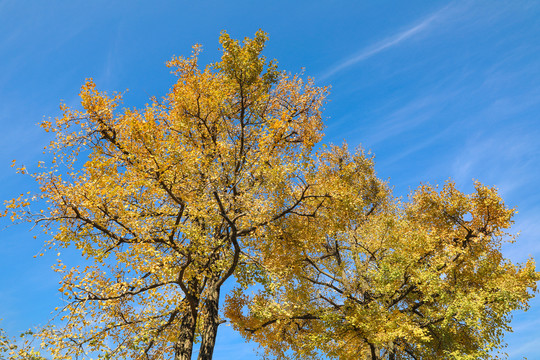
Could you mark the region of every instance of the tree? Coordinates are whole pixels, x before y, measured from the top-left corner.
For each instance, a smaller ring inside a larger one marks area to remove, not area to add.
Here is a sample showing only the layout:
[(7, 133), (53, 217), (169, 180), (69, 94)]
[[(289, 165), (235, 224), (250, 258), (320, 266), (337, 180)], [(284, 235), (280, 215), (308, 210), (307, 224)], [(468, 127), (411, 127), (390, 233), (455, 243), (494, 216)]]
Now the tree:
[[(254, 297), (240, 291), (227, 299), (226, 313), (236, 327), (246, 338), (260, 343), (268, 355), (273, 354), (280, 358), (316, 358), (320, 355), (343, 360), (348, 359), (394, 360), (401, 359), (498, 359), (493, 350), (501, 349), (504, 332), (510, 330), (510, 311), (526, 308), (540, 277), (531, 258), (523, 266), (504, 259), (500, 251), (502, 242), (514, 238), (504, 231), (510, 227), (515, 210), (507, 207), (494, 189), (475, 182), (475, 192), (467, 195), (456, 190), (454, 182), (449, 181), (441, 190), (424, 184), (404, 203), (392, 197), (388, 187), (375, 179), (371, 162), (361, 154), (351, 156), (345, 148), (334, 148), (317, 166), (319, 181), (327, 191), (328, 199), (318, 211), (317, 220), (302, 218), (284, 218), (274, 236), (286, 239), (286, 250), (282, 240), (267, 241), (273, 247), (267, 254), (277, 253), (283, 255), (281, 264), (268, 257), (262, 257), (259, 267), (268, 269), (266, 285)], [(297, 254), (293, 258), (285, 253)]]
[[(63, 274), (60, 290), (68, 304), (59, 311), (61, 320), (39, 332), (44, 347), (57, 359), (78, 358), (89, 352), (105, 359), (115, 358), (191, 360), (194, 342), (200, 341), (199, 360), (211, 360), (220, 319), (220, 292), (224, 283), (234, 277), (239, 287), (227, 295), (225, 315), (243, 335), (258, 342), (275, 356), (314, 357), (319, 354), (346, 360), (364, 354), (375, 359), (423, 359), (480, 354), (499, 344), (511, 310), (525, 307), (538, 278), (532, 260), (519, 267), (502, 258), (498, 247), (514, 211), (506, 208), (494, 190), (477, 185), (478, 194), (466, 196), (449, 185), (440, 193), (423, 186), (407, 204), (393, 198), (387, 185), (375, 176), (372, 158), (359, 151), (352, 156), (345, 147), (315, 147), (322, 137), (321, 109), (327, 90), (280, 71), (261, 55), (267, 35), (259, 31), (253, 39), (246, 38), (242, 44), (223, 33), (219, 39), (224, 53), (220, 61), (200, 69), (198, 63), (199, 46), (190, 58), (174, 58), (168, 64), (179, 79), (163, 100), (154, 99), (143, 109), (118, 109), (123, 95), (99, 92), (91, 79), (81, 88), (81, 111), (62, 105), (63, 116), (41, 125), (55, 136), (48, 148), (53, 154), (49, 164), (39, 163), (43, 170), (33, 174), (48, 206), (38, 213), (31, 212), (29, 199), (22, 196), (9, 202), (4, 216), (36, 222), (50, 235), (50, 248), (76, 247), (86, 259), (70, 270), (60, 262), (55, 269)], [(260, 293), (252, 298), (245, 291), (255, 284)]]
[(68, 269), (60, 263), (56, 269), (64, 274), (60, 290), (69, 304), (61, 311), (62, 327), (48, 327), (39, 335), (55, 359), (78, 357), (89, 351), (105, 358), (191, 359), (193, 343), (200, 337), (199, 359), (211, 359), (219, 323), (219, 296), (222, 285), (237, 271), (244, 255), (263, 246), (258, 240), (266, 227), (286, 216), (310, 216), (303, 212), (305, 202), (323, 201), (308, 193), (311, 186), (303, 177), (303, 170), (311, 161), (309, 155), (314, 145), (321, 137), (322, 126), (320, 109), (326, 90), (279, 71), (274, 63), (260, 56), (267, 36), (259, 31), (253, 40), (246, 38), (242, 44), (223, 33), (220, 39), (223, 50), (221, 61), (200, 69), (197, 60), (200, 49), (197, 45), (191, 58), (175, 58), (167, 64), (179, 79), (162, 102), (155, 99), (142, 110), (131, 109), (117, 110), (122, 94), (111, 96), (97, 90), (91, 79), (81, 89), (81, 111), (62, 106), (64, 116), (40, 125), (55, 136), (49, 147), (54, 156), (47, 170), (33, 175), (39, 183), (41, 194), (48, 206), (42, 213), (30, 214), (26, 198), (13, 199), (7, 206), (13, 218), (26, 218), (39, 224), (52, 236), (51, 247), (77, 247), (86, 258), (88, 266)]

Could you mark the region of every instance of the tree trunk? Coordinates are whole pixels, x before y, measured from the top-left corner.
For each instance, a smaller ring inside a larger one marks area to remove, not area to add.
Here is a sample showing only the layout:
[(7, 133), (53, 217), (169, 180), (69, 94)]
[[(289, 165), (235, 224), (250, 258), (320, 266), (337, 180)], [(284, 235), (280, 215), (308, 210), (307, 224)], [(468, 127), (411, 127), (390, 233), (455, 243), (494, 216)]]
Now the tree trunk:
[(179, 333), (176, 343), (174, 345), (174, 360), (191, 360), (192, 353), (195, 334), (196, 328), (196, 315), (194, 316), (193, 312), (188, 310), (183, 316), (180, 326)]
[(371, 360), (379, 360), (377, 355), (377, 351), (375, 346), (373, 344), (369, 343), (368, 343), (370, 348), (371, 358)]
[(202, 311), (204, 320), (203, 326), (201, 328), (201, 343), (198, 360), (211, 360), (213, 355), (219, 322), (219, 302), (220, 288), (212, 289), (208, 294), (204, 302)]

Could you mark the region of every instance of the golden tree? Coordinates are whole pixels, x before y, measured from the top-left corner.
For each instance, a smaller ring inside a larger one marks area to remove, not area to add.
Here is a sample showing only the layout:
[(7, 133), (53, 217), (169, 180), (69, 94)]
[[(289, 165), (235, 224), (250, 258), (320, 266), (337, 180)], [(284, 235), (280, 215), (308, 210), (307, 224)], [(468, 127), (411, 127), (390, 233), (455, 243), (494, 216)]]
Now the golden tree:
[(326, 90), (279, 71), (274, 63), (260, 56), (267, 36), (259, 31), (253, 40), (246, 38), (242, 44), (223, 33), (220, 40), (223, 50), (221, 61), (199, 69), (197, 45), (191, 58), (174, 58), (168, 64), (179, 79), (162, 102), (155, 99), (142, 110), (130, 109), (117, 110), (122, 95), (109, 96), (97, 90), (91, 79), (81, 89), (82, 111), (62, 106), (64, 116), (53, 121), (43, 121), (42, 128), (56, 135), (49, 148), (55, 156), (47, 169), (34, 175), (48, 206), (40, 215), (27, 212), (28, 200), (21, 198), (8, 202), (8, 210), (15, 219), (25, 217), (40, 224), (52, 237), (50, 245), (56, 247), (76, 246), (88, 260), (88, 266), (67, 269), (61, 263), (56, 268), (64, 274), (60, 291), (70, 303), (61, 311), (62, 326), (46, 328), (40, 335), (44, 345), (55, 358), (77, 358), (86, 353), (99, 354), (101, 358), (191, 359), (193, 342), (200, 337), (199, 359), (211, 359), (219, 323), (219, 297), (221, 287), (237, 270), (244, 254), (264, 245), (257, 240), (266, 227), (284, 217), (313, 215), (304, 212), (304, 202), (323, 201), (310, 193), (311, 184), (304, 179), (304, 168), (310, 165), (310, 150), (321, 137), (321, 107)]
[[(328, 198), (317, 210), (317, 218), (286, 218), (275, 224), (264, 243), (270, 248), (258, 258), (258, 266), (266, 271), (266, 280), (255, 296), (250, 296), (240, 287), (227, 300), (226, 313), (236, 327), (245, 337), (261, 344), (268, 355), (275, 355), (279, 358), (317, 358), (389, 360), (452, 359), (494, 359), (496, 350), (502, 348), (504, 332), (509, 330), (510, 311), (526, 308), (540, 278), (532, 259), (521, 265), (512, 263), (501, 255), (501, 244), (514, 238), (504, 231), (511, 225), (514, 210), (507, 208), (495, 189), (476, 183), (474, 194), (464, 194), (455, 189), (455, 183), (449, 182), (440, 190), (424, 184), (405, 202), (393, 198), (387, 186), (375, 177), (371, 160), (360, 153), (351, 156), (345, 148), (335, 147), (321, 157), (313, 176)], [(275, 254), (280, 254), (280, 263), (274, 260)]]
[[(351, 155), (345, 146), (313, 149), (322, 136), (321, 108), (327, 90), (277, 70), (276, 64), (261, 55), (267, 36), (261, 32), (241, 43), (223, 33), (220, 39), (223, 55), (220, 61), (202, 68), (198, 64), (199, 46), (189, 58), (175, 58), (167, 64), (179, 79), (163, 100), (154, 99), (142, 109), (118, 109), (122, 94), (106, 95), (90, 80), (81, 88), (82, 111), (62, 106), (63, 116), (41, 126), (55, 136), (48, 148), (52, 153), (50, 164), (40, 163), (42, 171), (34, 173), (47, 208), (32, 214), (25, 196), (9, 201), (4, 216), (37, 222), (50, 237), (50, 248), (76, 247), (86, 259), (71, 269), (60, 263), (55, 268), (63, 274), (60, 289), (68, 305), (59, 310), (60, 319), (38, 333), (44, 347), (55, 359), (74, 359), (89, 354), (104, 359), (191, 359), (194, 342), (200, 341), (199, 360), (211, 360), (220, 319), (220, 292), (224, 283), (234, 277), (239, 286), (227, 295), (225, 314), (243, 335), (262, 344), (270, 356), (312, 358), (320, 355), (342, 359), (365, 358), (386, 359), (482, 358), (500, 343), (511, 310), (526, 308), (538, 277), (532, 260), (522, 267), (504, 259), (499, 250), (514, 211), (506, 207), (494, 190), (478, 184), (476, 193), (464, 196), (450, 183), (440, 192), (424, 185), (404, 204), (393, 197), (386, 184), (375, 176), (372, 159), (361, 152)], [(255, 285), (258, 293), (251, 297), (246, 290)]]

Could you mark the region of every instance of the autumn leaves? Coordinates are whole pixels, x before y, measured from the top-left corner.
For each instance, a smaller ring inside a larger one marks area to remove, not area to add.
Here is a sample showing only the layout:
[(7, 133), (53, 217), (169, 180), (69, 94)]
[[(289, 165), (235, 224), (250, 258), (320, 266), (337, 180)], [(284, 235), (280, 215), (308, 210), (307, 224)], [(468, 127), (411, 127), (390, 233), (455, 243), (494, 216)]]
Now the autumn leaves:
[[(359, 150), (352, 155), (346, 147), (317, 145), (322, 137), (321, 110), (327, 91), (312, 82), (278, 71), (275, 63), (261, 56), (267, 36), (259, 31), (253, 39), (233, 40), (224, 32), (220, 39), (223, 55), (220, 61), (202, 68), (198, 65), (199, 46), (189, 58), (176, 57), (168, 63), (178, 80), (164, 99), (155, 99), (143, 109), (119, 109), (121, 95), (107, 96), (90, 79), (81, 90), (81, 111), (63, 107), (64, 117), (43, 123), (43, 128), (56, 136), (49, 148), (55, 158), (44, 171), (33, 175), (41, 186), (41, 197), (49, 206), (43, 214), (32, 214), (21, 199), (10, 202), (8, 212), (35, 221), (51, 234), (53, 247), (77, 247), (90, 263), (85, 271), (65, 270), (62, 288), (69, 304), (61, 311), (65, 321), (44, 329), (38, 336), (56, 359), (71, 359), (90, 352), (104, 358), (191, 359), (194, 343), (200, 340), (199, 359), (212, 359), (219, 323), (228, 321), (247, 338), (259, 342), (270, 356), (312, 358), (321, 355), (342, 359), (432, 359), (487, 358), (487, 350), (500, 345), (510, 311), (526, 307), (538, 277), (532, 261), (518, 266), (503, 258), (499, 250), (514, 211), (506, 207), (494, 189), (477, 184), (475, 194), (463, 195), (450, 182), (440, 191), (427, 186), (420, 187), (406, 203), (393, 197), (388, 185), (375, 176), (373, 159)], [(238, 288), (227, 295), (224, 310), (219, 298), (223, 284), (235, 277)]]

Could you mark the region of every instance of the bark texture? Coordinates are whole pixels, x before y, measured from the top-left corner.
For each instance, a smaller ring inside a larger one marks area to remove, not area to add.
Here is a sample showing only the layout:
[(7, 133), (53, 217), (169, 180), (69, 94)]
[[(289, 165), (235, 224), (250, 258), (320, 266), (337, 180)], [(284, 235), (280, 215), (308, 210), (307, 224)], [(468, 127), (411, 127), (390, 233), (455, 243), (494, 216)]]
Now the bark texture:
[(210, 360), (212, 359), (219, 323), (219, 302), (220, 288), (213, 288), (206, 298), (203, 305), (204, 323), (201, 332), (201, 345), (198, 360)]

